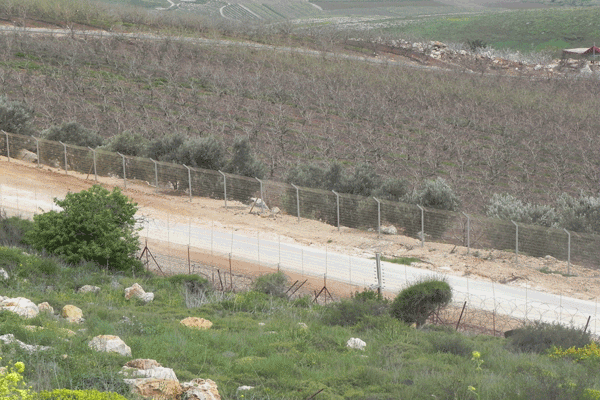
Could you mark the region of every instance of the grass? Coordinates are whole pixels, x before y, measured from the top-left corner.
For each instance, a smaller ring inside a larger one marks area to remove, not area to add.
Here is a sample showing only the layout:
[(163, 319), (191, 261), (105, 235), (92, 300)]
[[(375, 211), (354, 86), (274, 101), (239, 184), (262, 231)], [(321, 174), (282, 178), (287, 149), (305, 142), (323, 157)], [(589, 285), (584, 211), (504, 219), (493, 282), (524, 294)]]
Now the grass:
[[(600, 389), (600, 369), (552, 358), (544, 354), (514, 353), (507, 349), (507, 339), (459, 334), (448, 328), (426, 325), (418, 331), (384, 313), (372, 314), (375, 301), (367, 302), (359, 296), (345, 301), (350, 304), (373, 304), (362, 308), (353, 323), (341, 325), (330, 318), (322, 317), (338, 305), (319, 306), (306, 302), (292, 302), (257, 292), (237, 293), (220, 300), (214, 297), (212, 301), (196, 308), (186, 308), (182, 277), (171, 279), (147, 275), (136, 278), (99, 271), (92, 265), (70, 266), (53, 259), (55, 274), (47, 275), (27, 269), (27, 278), (19, 277), (22, 267), (41, 264), (41, 256), (24, 254), (20, 249), (0, 248), (0, 256), (11, 275), (10, 281), (1, 283), (3, 296), (26, 296), (35, 302), (48, 301), (57, 311), (66, 304), (74, 304), (83, 309), (85, 322), (78, 326), (45, 314), (27, 321), (7, 311), (0, 312), (0, 332), (12, 333), (24, 343), (50, 346), (51, 350), (29, 353), (14, 345), (2, 345), (3, 360), (24, 361), (26, 366), (25, 379), (36, 391), (60, 388), (113, 391), (133, 399), (118, 373), (128, 358), (119, 355), (93, 352), (87, 346), (89, 339), (100, 334), (116, 334), (132, 348), (133, 358), (151, 358), (174, 370), (181, 382), (197, 378), (211, 379), (217, 382), (222, 399), (237, 399), (236, 390), (241, 385), (255, 386), (244, 398), (261, 399), (305, 399), (321, 390), (318, 397), (325, 400), (406, 398), (417, 399), (443, 398), (520, 399), (564, 398), (583, 399), (585, 389)], [(136, 281), (157, 295), (150, 304), (124, 300), (123, 289)], [(210, 330), (200, 331), (184, 327), (178, 321), (188, 316), (198, 316), (211, 320), (214, 325)], [(357, 336), (368, 344), (363, 352), (346, 348), (346, 340)], [(102, 287), (99, 293), (77, 294), (75, 288), (84, 283)], [(477, 363), (472, 360), (472, 350), (482, 354)], [(31, 331), (24, 325), (33, 325), (45, 328)], [(74, 330), (75, 336), (68, 336), (63, 329)]]
[(541, 268), (538, 271), (545, 274), (558, 274), (563, 276), (564, 277), (572, 277), (577, 276), (571, 274), (556, 270), (551, 270), (549, 267), (545, 266)]
[(381, 260), (387, 262), (404, 265), (410, 265), (415, 262), (421, 262), (421, 260), (417, 258), (411, 257), (397, 257), (391, 258), (385, 257), (381, 257)]

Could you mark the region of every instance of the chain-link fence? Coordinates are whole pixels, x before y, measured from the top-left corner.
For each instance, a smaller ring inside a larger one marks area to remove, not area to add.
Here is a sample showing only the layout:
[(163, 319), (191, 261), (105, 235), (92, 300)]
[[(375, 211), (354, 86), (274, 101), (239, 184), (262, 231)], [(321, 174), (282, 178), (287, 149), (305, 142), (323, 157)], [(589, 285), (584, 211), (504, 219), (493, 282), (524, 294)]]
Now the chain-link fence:
[(124, 187), (131, 181), (148, 185), (160, 191), (177, 195), (198, 196), (224, 200), (225, 207), (228, 201), (237, 201), (247, 204), (254, 198), (263, 199), (261, 206), (276, 207), (289, 215), (322, 221), (331, 225), (367, 230), (372, 229), (380, 233), (389, 232), (388, 227), (392, 224), (400, 234), (426, 241), (431, 241), (466, 246), (470, 249), (493, 249), (514, 251), (517, 264), (519, 255), (548, 256), (593, 268), (600, 268), (600, 236), (514, 223), (480, 216), (470, 216), (462, 213), (423, 208), (415, 205), (302, 187), (180, 165), (75, 146), (3, 132), (4, 139), (0, 137), (0, 155), (28, 160), (39, 165), (46, 165), (62, 169), (67, 173), (74, 171), (91, 176), (111, 176), (121, 179)]

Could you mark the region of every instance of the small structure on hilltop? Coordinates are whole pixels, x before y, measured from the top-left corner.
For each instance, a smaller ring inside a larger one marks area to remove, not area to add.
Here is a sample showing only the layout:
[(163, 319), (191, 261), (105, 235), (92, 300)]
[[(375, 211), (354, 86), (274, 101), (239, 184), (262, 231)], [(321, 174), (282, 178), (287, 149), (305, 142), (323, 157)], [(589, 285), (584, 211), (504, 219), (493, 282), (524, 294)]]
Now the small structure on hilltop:
[(594, 45), (589, 48), (583, 48), (563, 49), (563, 58), (590, 58), (595, 61), (600, 55), (600, 49)]

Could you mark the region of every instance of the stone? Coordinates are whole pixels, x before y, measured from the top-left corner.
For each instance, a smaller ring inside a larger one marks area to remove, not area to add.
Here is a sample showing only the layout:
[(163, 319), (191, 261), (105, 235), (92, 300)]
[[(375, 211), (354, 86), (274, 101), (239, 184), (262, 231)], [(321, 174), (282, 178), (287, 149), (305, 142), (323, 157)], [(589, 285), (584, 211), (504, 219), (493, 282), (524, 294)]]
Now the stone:
[(182, 384), (183, 396), (181, 396), (187, 400), (220, 400), (221, 398), (218, 389), (217, 384), (213, 381), (209, 379), (201, 379), (199, 378)]
[(37, 162), (38, 158), (36, 153), (30, 151), (25, 149), (21, 149), (18, 153), (17, 155), (17, 159), (28, 162)]
[(396, 227), (392, 225), (388, 225), (390, 226), (381, 226), (381, 232), (382, 234), (393, 235), (397, 235), (398, 233), (398, 231)]
[(7, 272), (2, 268), (0, 268), (0, 279), (4, 280), (8, 280), (9, 278), (9, 276)]
[(271, 213), (275, 215), (280, 214), (281, 211), (280, 210), (278, 207), (274, 207), (271, 209)]
[(211, 328), (213, 324), (212, 322), (203, 318), (193, 317), (188, 317), (180, 321), (180, 323), (188, 327), (192, 327), (194, 328), (206, 330)]
[(141, 369), (124, 366), (121, 371), (126, 377), (131, 378), (148, 378), (164, 380), (178, 381), (175, 372), (170, 368), (166, 368), (161, 366), (157, 366), (145, 369)]
[(33, 353), (37, 351), (43, 351), (51, 349), (49, 346), (31, 345), (26, 344), (15, 338), (13, 334), (6, 334), (0, 336), (0, 341), (1, 341), (7, 344), (13, 343), (17, 343), (18, 346), (29, 353)]
[(131, 348), (124, 343), (118, 336), (110, 335), (100, 335), (93, 338), (88, 344), (89, 347), (97, 351), (108, 352), (115, 352), (125, 356), (131, 356)]
[(347, 342), (347, 347), (360, 350), (364, 350), (365, 346), (366, 348), (366, 344), (365, 342), (358, 338), (350, 338)]
[(96, 293), (100, 291), (101, 290), (100, 287), (89, 285), (84, 285), (77, 290), (77, 293)]
[(47, 302), (44, 302), (37, 305), (39, 312), (44, 312), (50, 314), (54, 314), (54, 310), (52, 306)]
[(60, 315), (68, 321), (74, 323), (78, 323), (83, 322), (83, 313), (81, 309), (73, 305), (65, 305), (62, 310)]
[(8, 298), (3, 300), (0, 304), (0, 310), (5, 310), (10, 311), (19, 315), (26, 318), (34, 318), (39, 314), (39, 310), (37, 306), (30, 300), (21, 296), (16, 298)]
[(148, 369), (156, 367), (162, 367), (162, 365), (155, 360), (151, 359), (135, 359), (126, 363), (125, 366), (127, 367), (139, 369)]
[(145, 292), (143, 288), (138, 283), (134, 283), (131, 287), (125, 289), (125, 298), (129, 301), (132, 297), (136, 297), (145, 303), (151, 302), (154, 298), (154, 294)]
[(152, 378), (139, 378), (137, 379), (124, 379), (124, 382), (129, 385), (132, 392), (133, 393), (145, 398), (168, 400), (173, 400), (181, 398), (182, 388), (178, 381)]

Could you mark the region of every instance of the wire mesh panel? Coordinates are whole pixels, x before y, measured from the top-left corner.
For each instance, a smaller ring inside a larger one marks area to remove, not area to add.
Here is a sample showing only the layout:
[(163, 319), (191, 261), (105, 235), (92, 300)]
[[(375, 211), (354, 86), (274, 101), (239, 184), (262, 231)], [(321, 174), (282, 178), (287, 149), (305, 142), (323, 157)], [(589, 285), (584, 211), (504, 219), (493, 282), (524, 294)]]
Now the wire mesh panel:
[(235, 200), (249, 205), (251, 197), (259, 198), (261, 196), (260, 191), (260, 183), (256, 179), (247, 177), (232, 175), (227, 175), (227, 194), (228, 200)]
[(126, 176), (127, 180), (133, 180), (137, 181), (141, 183), (145, 183), (150, 186), (155, 186), (155, 170), (154, 163), (150, 159), (130, 156), (125, 156), (125, 164)]
[(323, 190), (304, 188), (299, 188), (300, 212), (301, 218), (306, 218), (321, 221), (334, 226), (337, 226), (336, 202), (335, 196), (332, 192)]
[(580, 264), (597, 269), (600, 268), (600, 235), (586, 234), (575, 234), (571, 233), (571, 261)]
[(188, 172), (186, 168), (180, 165), (162, 162), (157, 162), (158, 173), (159, 189), (165, 193), (176, 195), (184, 195), (188, 187)]
[(115, 153), (105, 151), (101, 150), (96, 150), (96, 163), (97, 171), (98, 175), (103, 176), (107, 176), (119, 178), (123, 179), (123, 174), (122, 157)]
[[(8, 134), (8, 138), (10, 153), (11, 158), (16, 158), (18, 159), (32, 161), (37, 158), (36, 144), (36, 140), (32, 136), (28, 136), (13, 134)], [(6, 145), (6, 135), (0, 135), (0, 141), (4, 141), (4, 145)]]
[(51, 167), (64, 169), (64, 148), (61, 144), (57, 142), (40, 139), (39, 142), (39, 158), (40, 164), (51, 166)]
[(387, 225), (390, 224), (396, 227), (401, 234), (415, 238), (419, 237), (418, 233), (421, 231), (421, 211), (414, 205), (404, 203), (381, 200), (381, 220), (383, 225)]
[(76, 146), (70, 145), (66, 145), (67, 153), (67, 166), (68, 171), (75, 171), (83, 174), (87, 174), (88, 177), (94, 174), (94, 167), (93, 152), (89, 148), (85, 147)]
[(263, 189), (264, 199), (266, 203), (270, 208), (277, 207), (288, 214), (296, 216), (297, 214), (296, 191), (292, 186), (284, 183), (269, 181), (263, 181)]
[[(378, 225), (378, 203), (372, 198), (368, 197), (344, 194), (340, 194), (340, 225), (353, 228), (366, 230), (370, 228), (377, 230)], [(335, 196), (333, 199), (328, 198), (335, 208)]]
[(193, 168), (190, 173), (192, 183), (192, 195), (197, 196), (218, 199), (224, 199), (223, 182), (223, 176), (217, 171), (207, 170), (205, 169)]

